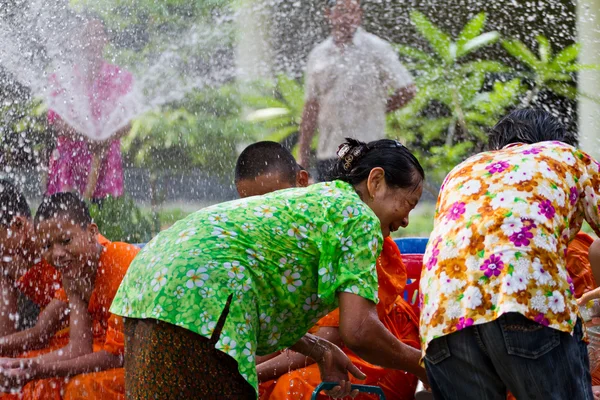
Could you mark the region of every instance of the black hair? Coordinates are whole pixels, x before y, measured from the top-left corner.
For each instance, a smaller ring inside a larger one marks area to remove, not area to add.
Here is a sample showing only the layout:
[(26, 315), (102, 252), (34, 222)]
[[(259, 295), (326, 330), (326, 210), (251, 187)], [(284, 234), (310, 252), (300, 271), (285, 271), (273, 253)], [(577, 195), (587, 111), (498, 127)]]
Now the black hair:
[(241, 180), (254, 179), (259, 176), (269, 172), (276, 172), (282, 174), (282, 178), (291, 183), (296, 182), (296, 177), (299, 167), (294, 157), (285, 147), (278, 143), (270, 141), (262, 141), (250, 145), (244, 149), (238, 158), (235, 169), (235, 181), (237, 182)]
[(72, 192), (61, 192), (45, 197), (39, 207), (34, 219), (34, 224), (37, 226), (41, 221), (60, 217), (58, 216), (68, 217), (73, 223), (85, 228), (92, 222), (92, 219), (87, 204), (76, 194)]
[(403, 188), (414, 188), (425, 179), (425, 173), (417, 158), (402, 144), (396, 140), (382, 139), (366, 143), (346, 137), (346, 142), (339, 147), (337, 160), (329, 174), (329, 180), (341, 180), (356, 185), (367, 179), (372, 169), (379, 167), (385, 171), (385, 181), (389, 186)]
[(17, 187), (10, 182), (2, 179), (0, 182), (0, 225), (7, 227), (9, 226), (15, 216), (21, 216), (31, 218), (31, 210), (22, 192), (17, 189)]
[(499, 121), (491, 130), (489, 134), (488, 142), (490, 150), (497, 150), (513, 143), (522, 143), (531, 144), (546, 141), (559, 141), (572, 144), (567, 135), (565, 127), (560, 123), (558, 119), (548, 112), (541, 109), (536, 109), (528, 108), (514, 111), (510, 113)]

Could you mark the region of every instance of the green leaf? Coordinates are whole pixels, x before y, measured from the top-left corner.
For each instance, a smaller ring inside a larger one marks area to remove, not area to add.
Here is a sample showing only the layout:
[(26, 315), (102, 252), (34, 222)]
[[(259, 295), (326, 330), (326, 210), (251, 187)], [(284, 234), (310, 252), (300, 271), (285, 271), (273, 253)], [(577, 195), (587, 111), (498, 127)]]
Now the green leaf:
[(409, 58), (433, 65), (437, 64), (439, 62), (436, 58), (431, 56), (425, 52), (416, 48), (409, 46), (397, 44), (394, 46), (399, 53), (404, 56)]
[(465, 25), (459, 36), (457, 40), (457, 45), (460, 53), (461, 50), (464, 45), (471, 40), (480, 35), (484, 27), (486, 20), (486, 12), (480, 12)]
[(538, 47), (539, 52), (540, 60), (545, 64), (549, 62), (552, 57), (552, 49), (550, 44), (548, 40), (545, 36), (539, 34), (536, 38), (538, 42), (539, 48)]
[(557, 54), (554, 59), (551, 65), (554, 68), (559, 69), (576, 60), (580, 52), (581, 46), (579, 43), (575, 43), (566, 47)]
[(527, 46), (516, 38), (511, 40), (506, 40), (502, 41), (502, 45), (508, 53), (522, 62), (527, 66), (534, 70), (538, 69), (540, 66), (540, 62)]
[(495, 31), (485, 33), (469, 41), (462, 46), (458, 51), (457, 57), (463, 56), (473, 52), (483, 47), (488, 46), (496, 42), (500, 39), (500, 34)]
[(301, 112), (304, 104), (304, 91), (301, 85), (294, 80), (284, 75), (280, 75), (278, 78), (278, 88), (280, 93), (286, 102), (293, 111), (297, 112)]
[(461, 70), (463, 74), (479, 72), (480, 73), (494, 73), (507, 72), (511, 70), (506, 66), (500, 62), (483, 60), (479, 60), (477, 61), (472, 61), (461, 65)]
[(290, 126), (284, 127), (276, 131), (265, 136), (264, 136), (263, 140), (276, 142), (280, 143), (289, 136), (294, 133), (298, 132), (299, 127), (296, 125), (292, 125), (294, 126)]
[(551, 91), (557, 94), (572, 100), (576, 100), (578, 93), (576, 87), (569, 85), (561, 83), (548, 83), (547, 86)]
[(423, 14), (415, 10), (411, 12), (411, 19), (417, 30), (424, 38), (426, 38), (432, 48), (445, 62), (452, 63), (454, 60), (451, 54), (450, 47), (450, 38), (442, 31), (438, 28)]

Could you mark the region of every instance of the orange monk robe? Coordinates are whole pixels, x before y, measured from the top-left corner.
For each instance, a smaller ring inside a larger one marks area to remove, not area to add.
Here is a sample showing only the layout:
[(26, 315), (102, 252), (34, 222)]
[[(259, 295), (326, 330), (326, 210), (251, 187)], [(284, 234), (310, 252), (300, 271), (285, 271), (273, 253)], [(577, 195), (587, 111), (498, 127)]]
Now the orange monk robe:
[[(594, 240), (592, 237), (580, 231), (573, 240), (569, 244), (567, 250), (567, 270), (573, 282), (575, 293), (575, 297), (579, 298), (584, 293), (597, 287), (588, 257), (589, 249)], [(600, 385), (600, 368), (592, 372), (592, 385)], [(515, 398), (510, 392), (506, 400), (515, 400)]]
[(54, 297), (55, 292), (62, 287), (61, 276), (59, 272), (52, 266), (45, 261), (41, 261), (30, 268), (16, 283), (17, 289), (42, 309), (47, 306)]
[[(377, 265), (380, 301), (377, 305), (377, 311), (380, 319), (386, 328), (396, 337), (403, 342), (415, 348), (420, 348), (418, 325), (418, 318), (412, 308), (402, 297), (406, 281), (406, 270), (397, 247), (391, 238), (386, 238)], [(368, 363), (361, 359), (344, 345), (343, 350), (357, 367), (368, 376), (365, 381), (359, 381), (352, 377), (352, 383), (380, 386), (388, 399), (408, 400), (413, 399), (417, 383), (417, 377), (399, 370), (388, 370)], [(260, 400), (266, 400), (302, 399), (309, 400), (313, 391), (321, 381), (318, 366), (314, 364), (304, 368), (298, 369), (282, 376), (274, 381), (265, 382), (260, 385)], [(317, 327), (339, 327), (339, 309), (336, 309), (318, 322)], [(378, 396), (360, 394), (356, 399), (372, 399)], [(323, 394), (318, 398), (323, 399), (328, 398)]]
[[(129, 244), (117, 242), (112, 243), (103, 238), (99, 242), (105, 248), (100, 258), (95, 284), (88, 307), (93, 323), (93, 351), (105, 350), (113, 354), (124, 355), (124, 338), (122, 318), (109, 312), (110, 306), (129, 265), (140, 250), (136, 247)], [(35, 400), (61, 400), (92, 399), (125, 400), (124, 375), (123, 368), (119, 368), (100, 372), (77, 375), (69, 379), (55, 378), (32, 381), (25, 386), (20, 394), (14, 395), (2, 395), (0, 399), (5, 400), (12, 399)], [(22, 357), (33, 357), (53, 351), (68, 345), (69, 336), (68, 327), (59, 332), (52, 338), (48, 347), (44, 349), (25, 353)], [(69, 301), (63, 289), (59, 289), (54, 297), (65, 301)]]

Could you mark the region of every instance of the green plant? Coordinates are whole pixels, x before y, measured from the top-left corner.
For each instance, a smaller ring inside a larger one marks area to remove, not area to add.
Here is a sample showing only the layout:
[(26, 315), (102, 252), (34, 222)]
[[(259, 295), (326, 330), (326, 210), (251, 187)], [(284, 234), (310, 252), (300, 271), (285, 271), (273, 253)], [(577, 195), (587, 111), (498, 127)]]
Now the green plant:
[(473, 59), (473, 54), (480, 49), (495, 43), (501, 38), (498, 32), (484, 32), (486, 17), (485, 13), (478, 14), (464, 26), (458, 37), (454, 41), (421, 13), (413, 10), (411, 19), (417, 30), (427, 41), (433, 52), (426, 52), (417, 48), (403, 45), (396, 46), (402, 57), (408, 60), (407, 66), (415, 72), (418, 91), (416, 96), (407, 106), (388, 117), (390, 135), (400, 138), (418, 153), (434, 183), (439, 182), (450, 169), (473, 152), (481, 150), (486, 140), (486, 129), (497, 121), (498, 117), (516, 102), (522, 90), (520, 80), (516, 79), (506, 82), (496, 81), (488, 91), (483, 90), (488, 77), (509, 71), (508, 67), (497, 61)]
[(246, 119), (250, 122), (257, 124), (264, 129), (264, 133), (259, 136), (259, 139), (280, 142), (289, 141), (291, 146), (298, 134), (304, 106), (304, 90), (301, 84), (295, 80), (284, 75), (278, 75), (275, 84), (267, 82), (260, 82), (252, 86), (250, 91), (242, 97), (245, 104), (255, 110), (248, 115)]
[(526, 71), (519, 74), (523, 79), (531, 82), (531, 88), (527, 92), (523, 100), (523, 106), (528, 106), (536, 102), (538, 93), (544, 89), (572, 100), (576, 100), (578, 95), (594, 98), (588, 94), (578, 93), (575, 77), (575, 73), (588, 69), (599, 69), (598, 65), (584, 65), (577, 62), (580, 51), (580, 45), (576, 43), (566, 47), (555, 54), (551, 44), (545, 36), (538, 35), (536, 39), (538, 47), (538, 56), (518, 39), (503, 40), (502, 45), (509, 54), (518, 60), (526, 67)]
[(119, 198), (109, 197), (104, 199), (100, 205), (94, 204), (90, 204), (90, 213), (94, 221), (98, 226), (100, 233), (112, 241), (122, 241), (130, 243), (144, 243), (149, 241), (155, 233), (159, 231), (160, 227), (157, 223), (158, 219), (143, 213), (140, 208), (136, 206), (132, 199), (124, 196)]

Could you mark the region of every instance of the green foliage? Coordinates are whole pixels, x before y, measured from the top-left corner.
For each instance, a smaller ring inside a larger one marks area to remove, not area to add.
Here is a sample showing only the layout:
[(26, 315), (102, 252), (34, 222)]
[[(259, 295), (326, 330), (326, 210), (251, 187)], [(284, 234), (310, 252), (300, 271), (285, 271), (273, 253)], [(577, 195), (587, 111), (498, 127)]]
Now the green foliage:
[(599, 69), (599, 66), (579, 64), (577, 60), (580, 50), (580, 45), (576, 43), (566, 47), (555, 55), (551, 44), (545, 36), (540, 35), (536, 37), (538, 48), (537, 55), (518, 39), (503, 40), (502, 45), (507, 52), (518, 60), (526, 68), (526, 72), (522, 73), (522, 78), (532, 82), (532, 87), (527, 94), (523, 105), (527, 106), (535, 102), (537, 94), (542, 90), (546, 90), (575, 101), (579, 95), (575, 79), (575, 73), (588, 69)]
[(260, 140), (269, 140), (279, 142), (283, 142), (293, 137), (298, 134), (304, 105), (304, 91), (301, 84), (295, 80), (284, 75), (279, 75), (276, 80), (275, 84), (268, 82), (259, 82), (249, 88), (249, 91), (243, 96), (243, 100), (247, 106), (251, 107), (255, 110), (246, 117), (248, 121), (259, 125), (262, 129), (264, 133), (259, 135)]
[(158, 219), (144, 214), (135, 204), (132, 199), (124, 196), (117, 198), (109, 197), (103, 200), (100, 206), (96, 204), (90, 204), (90, 213), (94, 221), (98, 226), (100, 233), (112, 241), (121, 241), (131, 243), (144, 243), (149, 241), (155, 233), (159, 231), (160, 227), (157, 223)]

